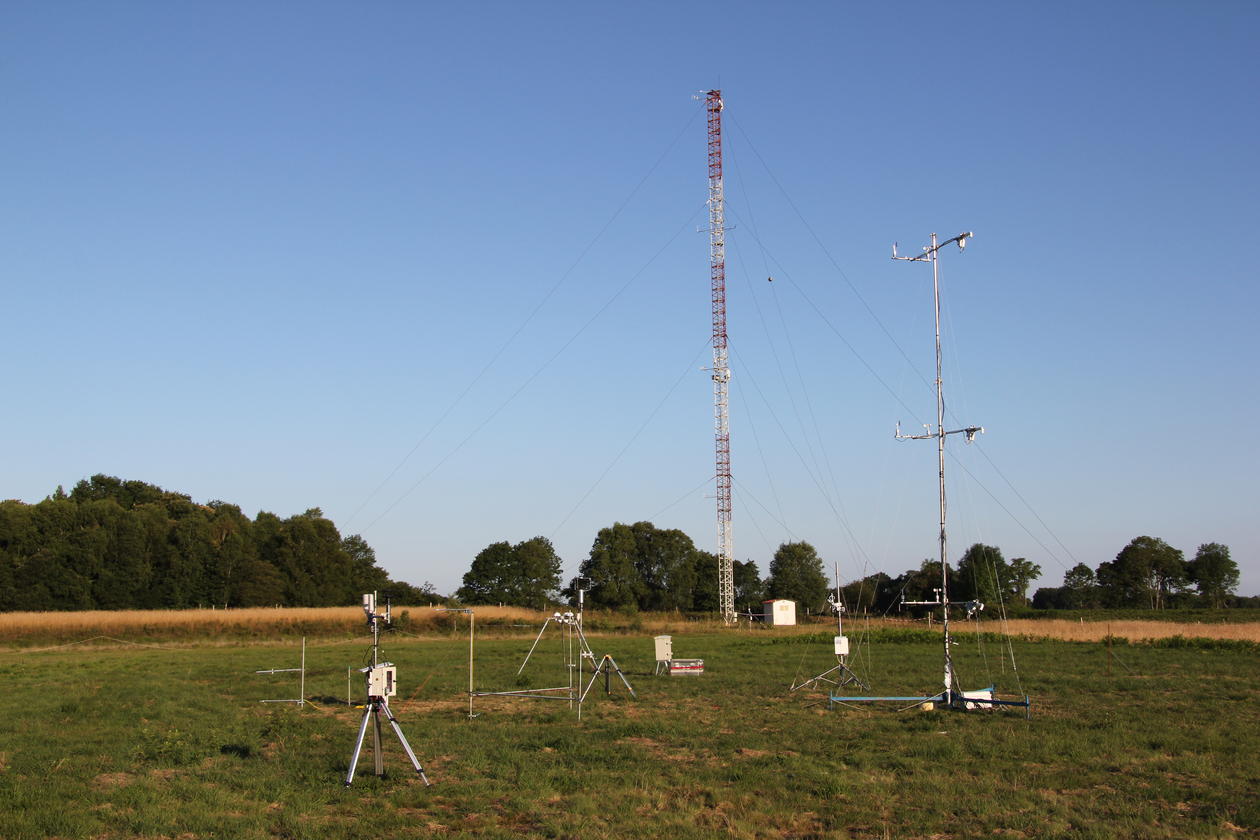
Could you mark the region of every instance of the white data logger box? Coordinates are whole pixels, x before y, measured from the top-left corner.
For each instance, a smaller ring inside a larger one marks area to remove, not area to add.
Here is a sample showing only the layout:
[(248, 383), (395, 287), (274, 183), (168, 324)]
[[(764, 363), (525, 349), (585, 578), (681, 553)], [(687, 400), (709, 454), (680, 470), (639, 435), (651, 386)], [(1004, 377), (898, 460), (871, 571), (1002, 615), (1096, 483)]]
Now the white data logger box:
[(389, 663), (382, 663), (367, 669), (367, 694), (371, 697), (391, 697), (396, 696), (396, 667)]
[(655, 649), (655, 657), (658, 662), (669, 661), (672, 657), (672, 637), (669, 635), (662, 635), (654, 637)]

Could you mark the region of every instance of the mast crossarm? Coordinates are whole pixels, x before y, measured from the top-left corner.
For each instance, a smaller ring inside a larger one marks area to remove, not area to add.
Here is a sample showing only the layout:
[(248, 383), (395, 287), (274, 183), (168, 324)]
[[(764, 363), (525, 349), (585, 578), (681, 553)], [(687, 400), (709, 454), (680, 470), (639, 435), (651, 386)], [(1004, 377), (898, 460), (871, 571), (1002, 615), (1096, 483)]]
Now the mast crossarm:
[[(901, 433), (899, 423), (896, 428), (895, 437), (898, 440), (918, 440), (937, 439), (943, 435), (966, 434), (968, 444), (973, 441), (976, 434), (985, 432), (984, 427), (968, 427), (940, 432), (929, 432), (919, 435), (905, 435)], [(930, 429), (930, 425), (924, 427)]]
[(930, 431), (931, 427), (928, 423), (923, 426), (928, 430), (927, 433), (920, 435), (902, 435), (899, 421), (896, 425), (895, 435), (895, 439), (900, 440), (915, 440), (936, 439), (939, 435)]
[(947, 431), (942, 434), (947, 435), (958, 434), (960, 433), (965, 434), (967, 443), (973, 442), (976, 434), (985, 432), (984, 427), (967, 427), (959, 429)]

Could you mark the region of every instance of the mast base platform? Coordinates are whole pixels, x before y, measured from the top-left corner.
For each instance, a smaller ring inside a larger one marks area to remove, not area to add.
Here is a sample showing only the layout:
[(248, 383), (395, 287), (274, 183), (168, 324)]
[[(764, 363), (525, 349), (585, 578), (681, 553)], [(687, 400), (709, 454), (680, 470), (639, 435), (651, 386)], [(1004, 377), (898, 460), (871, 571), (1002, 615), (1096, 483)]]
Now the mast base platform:
[(926, 709), (945, 708), (960, 710), (992, 709), (1004, 707), (1020, 707), (1025, 709), (1026, 718), (1031, 718), (1031, 700), (1026, 694), (1022, 700), (997, 698), (995, 687), (991, 686), (986, 689), (956, 692), (947, 697), (945, 693), (927, 696), (829, 696), (829, 707), (839, 704), (848, 704), (878, 702), (892, 702), (908, 704), (907, 708), (921, 707)]

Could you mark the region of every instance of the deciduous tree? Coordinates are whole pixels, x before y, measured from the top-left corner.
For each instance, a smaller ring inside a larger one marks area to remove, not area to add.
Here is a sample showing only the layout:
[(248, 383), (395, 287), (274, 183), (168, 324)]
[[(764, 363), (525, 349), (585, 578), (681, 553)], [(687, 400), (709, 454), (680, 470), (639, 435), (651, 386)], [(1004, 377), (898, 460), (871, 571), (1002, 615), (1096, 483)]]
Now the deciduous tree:
[(718, 586), (718, 561), (716, 555), (707, 551), (697, 550), (694, 560), (695, 584), (693, 591), (692, 609), (697, 612), (716, 613), (719, 609)]
[(360, 536), (343, 542), (334, 525), (317, 507), (285, 520), (262, 511), (253, 522), (235, 506), (218, 500), (198, 505), (188, 496), (142, 482), (98, 474), (77, 483), (69, 495), (60, 488), (35, 506), (16, 501), (0, 502), (0, 609), (177, 608), (204, 606), (302, 605), (317, 606), (355, 603), (359, 593), (389, 584), (388, 575), (375, 564), (375, 556)]
[(518, 575), (511, 593), (511, 602), (536, 609), (542, 609), (555, 599), (560, 585), (562, 562), (550, 541), (541, 535), (517, 544), (513, 549), (513, 559)]
[[(765, 598), (765, 583), (760, 577), (758, 568), (755, 562), (751, 560), (743, 561), (732, 561), (735, 606), (737, 611), (748, 612), (760, 612)], [(713, 586), (716, 591), (716, 579)]]
[(1110, 606), (1162, 609), (1167, 605), (1169, 596), (1184, 589), (1186, 581), (1186, 566), (1182, 552), (1173, 548), (1161, 539), (1148, 536), (1139, 536), (1118, 553), (1115, 560), (1100, 564), (1096, 573), (1098, 584), (1104, 600)]
[(462, 603), (474, 605), (508, 603), (509, 594), (517, 576), (512, 545), (505, 540), (490, 544), (480, 551), (473, 560), (469, 570), (464, 574), (461, 586), (454, 595)]
[(1066, 608), (1080, 609), (1098, 607), (1098, 590), (1097, 581), (1094, 571), (1083, 563), (1079, 563), (1065, 573), (1063, 583), (1063, 598)]
[(957, 587), (951, 582), (950, 599), (974, 600), (994, 606), (1005, 602), (1011, 589), (1011, 570), (998, 547), (975, 543), (967, 550), (957, 565)]
[(691, 610), (697, 581), (695, 562), (697, 550), (689, 536), (677, 529), (660, 530), (648, 522), (639, 522), (631, 526), (635, 544), (635, 565), (642, 583), (642, 592), (638, 605), (640, 609), (652, 611)]
[(817, 613), (825, 609), (829, 585), (823, 567), (822, 561), (814, 547), (805, 541), (783, 543), (777, 549), (771, 562), (766, 586), (769, 597), (795, 600), (799, 607), (808, 612)]
[(1040, 566), (1024, 558), (1014, 558), (1008, 563), (1009, 577), (1009, 592), (1012, 602), (1018, 605), (1024, 605), (1028, 603), (1027, 591), (1032, 581), (1040, 577), (1042, 570)]
[(1196, 586), (1198, 593), (1210, 607), (1219, 608), (1225, 605), (1226, 601), (1236, 590), (1239, 583), (1239, 568), (1231, 558), (1229, 548), (1219, 542), (1200, 545), (1193, 560), (1187, 566), (1188, 579)]

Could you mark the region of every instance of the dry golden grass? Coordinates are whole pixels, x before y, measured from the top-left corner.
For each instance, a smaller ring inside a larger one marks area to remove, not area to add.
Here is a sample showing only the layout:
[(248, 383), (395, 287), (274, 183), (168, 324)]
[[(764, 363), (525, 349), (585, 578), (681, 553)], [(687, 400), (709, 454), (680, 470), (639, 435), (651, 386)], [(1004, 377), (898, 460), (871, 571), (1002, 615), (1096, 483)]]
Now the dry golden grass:
[(172, 628), (193, 627), (216, 628), (264, 625), (269, 626), (307, 621), (324, 622), (355, 618), (363, 615), (360, 608), (337, 607), (333, 608), (257, 608), (226, 610), (206, 609), (176, 610), (85, 611), (63, 612), (13, 612), (0, 614), (0, 634), (21, 633), (43, 630), (124, 631), (142, 628)]
[[(1060, 619), (1011, 619), (1004, 622), (989, 620), (980, 622), (954, 621), (950, 626), (954, 633), (984, 632), (991, 633), (1004, 632), (1019, 637), (1087, 642), (1103, 641), (1109, 636), (1134, 642), (1176, 637), (1249, 641), (1260, 643), (1260, 622), (1219, 623), (1134, 620), (1111, 620), (1087, 621)], [(868, 627), (872, 629), (889, 628), (940, 629), (939, 621), (929, 625), (923, 621), (898, 618), (871, 618), (859, 617), (846, 622), (846, 628)], [(785, 634), (817, 632), (827, 627), (834, 627), (834, 620), (820, 620), (791, 627), (773, 628), (770, 632)]]
[[(1014, 619), (1005, 623), (1007, 632), (1019, 636), (1074, 641), (1103, 641), (1109, 636), (1135, 641), (1170, 638), (1175, 636), (1260, 642), (1260, 623), (1189, 623), (1133, 620), (1120, 620), (1088, 622), (1054, 619)], [(980, 629), (989, 630), (1000, 630), (1002, 625), (992, 622), (985, 622)], [(963, 631), (976, 629), (972, 623), (960, 622)]]
[[(219, 637), (265, 637), (298, 633), (314, 635), (353, 635), (362, 633), (363, 613), (359, 606), (315, 608), (271, 608), (127, 611), (40, 612), (0, 613), (0, 642), (27, 643), (44, 640), (70, 641), (104, 637), (133, 640), (137, 638), (190, 640)], [(1116, 620), (1095, 622), (1052, 619), (1017, 619), (1006, 622), (1005, 631), (1017, 636), (1075, 641), (1102, 641), (1109, 635), (1135, 642), (1176, 636), (1260, 642), (1260, 622), (1227, 624)], [(627, 632), (648, 634), (717, 632), (724, 627), (717, 619), (696, 619), (678, 614), (642, 614), (631, 616), (588, 609), (585, 622), (589, 632)], [(550, 613), (514, 607), (477, 606), (474, 611), (479, 631), (499, 634), (531, 634)], [(394, 606), (395, 617), (407, 616), (399, 627), (412, 634), (447, 632), (466, 625), (464, 617), (428, 605)], [(790, 627), (771, 627), (741, 623), (737, 631), (787, 635), (820, 632), (834, 626), (830, 620), (817, 619)], [(855, 618), (853, 626), (877, 628), (927, 628), (922, 622), (896, 618), (871, 619)], [(977, 624), (961, 621), (954, 624), (956, 632), (1001, 632), (1002, 624), (992, 621)]]
[[(89, 636), (154, 635), (173, 635), (184, 637), (197, 634), (214, 635), (240, 633), (259, 635), (309, 629), (314, 632), (359, 632), (365, 618), (360, 606), (313, 608), (271, 608), (51, 612), (20, 612), (0, 613), (0, 639), (77, 635)], [(452, 618), (427, 605), (421, 606), (393, 606), (395, 617), (407, 614), (406, 626), (410, 632), (425, 632), (449, 624)], [(537, 624), (543, 614), (535, 611), (510, 607), (477, 607), (477, 617), (498, 623), (517, 620)]]

